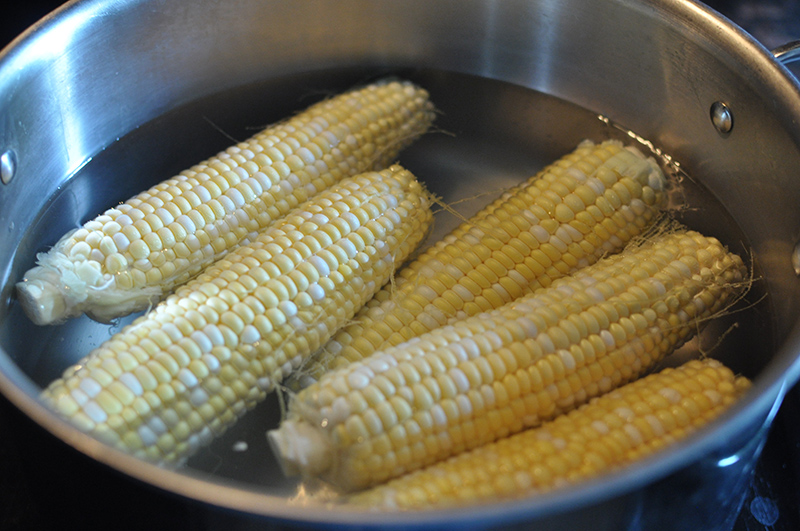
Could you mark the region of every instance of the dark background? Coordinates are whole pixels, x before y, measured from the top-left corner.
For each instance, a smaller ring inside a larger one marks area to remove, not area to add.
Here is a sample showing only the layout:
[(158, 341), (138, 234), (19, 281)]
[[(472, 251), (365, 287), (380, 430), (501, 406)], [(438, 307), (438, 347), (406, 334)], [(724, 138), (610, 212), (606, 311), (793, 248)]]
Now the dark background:
[[(97, 465), (52, 441), (8, 403), (5, 398), (0, 397), (0, 531), (14, 531), (62, 528), (71, 529), (96, 529), (95, 522), (110, 522), (108, 529), (176, 529), (190, 526), (200, 529), (209, 528), (190, 504), (175, 504), (174, 499), (140, 486), (132, 481), (118, 482), (114, 472), (107, 472), (99, 478), (85, 479)], [(795, 387), (788, 395), (775, 421), (754, 473), (744, 503), (732, 531), (800, 530), (800, 426), (800, 387)], [(706, 3), (742, 27), (770, 49), (800, 38), (800, 0), (713, 0)], [(59, 1), (23, 0), (10, 6), (6, 3), (0, 19), (0, 46), (4, 46), (29, 27), (63, 3)], [(78, 488), (85, 489), (85, 503), (76, 511), (73, 497), (60, 496), (58, 485), (48, 479), (48, 471), (56, 469), (59, 476), (71, 474), (78, 479)], [(103, 496), (112, 484), (116, 503), (104, 503)], [(26, 462), (36, 455), (37, 466), (31, 467)], [(800, 77), (800, 62), (790, 67)], [(62, 499), (69, 499), (73, 506), (64, 507)], [(123, 503), (126, 496), (131, 496), (128, 504)], [(127, 486), (121, 489), (119, 483)]]

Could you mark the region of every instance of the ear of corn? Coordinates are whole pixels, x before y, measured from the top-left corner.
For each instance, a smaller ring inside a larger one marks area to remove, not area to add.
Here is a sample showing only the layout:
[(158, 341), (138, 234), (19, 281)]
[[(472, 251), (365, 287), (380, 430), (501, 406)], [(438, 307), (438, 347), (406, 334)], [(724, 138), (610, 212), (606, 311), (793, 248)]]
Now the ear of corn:
[(452, 319), (470, 316), (493, 309), (533, 291), (621, 249), (629, 241), (643, 232), (657, 217), (666, 200), (666, 178), (655, 162), (616, 141), (598, 144), (584, 142), (574, 151), (492, 203), (400, 271), (395, 284), (387, 285), (356, 317), (353, 323), (339, 331), (302, 373), (303, 385), (319, 377), (325, 370), (339, 368), (383, 348), (401, 343), (445, 324)]
[(666, 369), (620, 388), (540, 427), (523, 432), (428, 467), (351, 497), (346, 503), (382, 510), (413, 510), (452, 507), (527, 497), (559, 488), (618, 469), (654, 453), (666, 445), (684, 438), (717, 417), (746, 392), (751, 384), (745, 377), (738, 377), (716, 360), (691, 361), (675, 369)]
[(741, 291), (746, 271), (740, 257), (727, 252), (719, 242), (694, 232), (679, 231), (665, 234), (603, 260), (507, 306), (450, 324), (327, 374), (293, 397), (286, 420), (268, 435), (286, 473), (319, 478), (344, 490), (361, 489), (536, 425), (640, 376), (694, 333)]
[(178, 462), (225, 429), (260, 400), (358, 310), (360, 306), (380, 288), (426, 234), (432, 218), (426, 193), (409, 172), (397, 166), (344, 180), (262, 232), (254, 241), (232, 252), (101, 345), (45, 389), (41, 398), (82, 430), (132, 454), (158, 462)]
[(28, 271), (17, 287), (20, 300), (28, 316), (38, 324), (49, 324), (85, 313), (104, 322), (148, 307), (236, 246), (244, 242), (306, 200), (343, 178), (366, 171), (381, 169), (392, 163), (400, 150), (428, 129), (434, 115), (426, 91), (404, 82), (382, 82), (326, 100), (293, 117), (250, 138), (111, 209), (63, 237), (49, 252), (38, 255), (38, 266)]

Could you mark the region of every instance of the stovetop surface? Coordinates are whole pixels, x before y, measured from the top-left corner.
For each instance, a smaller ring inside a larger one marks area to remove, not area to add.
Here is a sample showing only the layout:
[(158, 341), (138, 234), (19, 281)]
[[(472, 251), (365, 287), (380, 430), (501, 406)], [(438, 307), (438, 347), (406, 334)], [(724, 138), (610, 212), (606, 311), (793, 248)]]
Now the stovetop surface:
[[(773, 425), (756, 467), (739, 515), (732, 531), (800, 531), (800, 426), (797, 421), (800, 416), (800, 385), (788, 393)], [(14, 437), (19, 418), (5, 398), (0, 397), (0, 531), (38, 529), (38, 515), (44, 509), (37, 498), (31, 495), (32, 481), (25, 474), (19, 464), (19, 445), (27, 443)], [(706, 3), (732, 20), (770, 49), (800, 38), (800, 0), (710, 0)], [(62, 3), (56, 0), (29, 0), (17, 3), (10, 11), (7, 5), (0, 26), (0, 46), (4, 46), (25, 29)], [(800, 76), (800, 62), (789, 67), (796, 75)]]

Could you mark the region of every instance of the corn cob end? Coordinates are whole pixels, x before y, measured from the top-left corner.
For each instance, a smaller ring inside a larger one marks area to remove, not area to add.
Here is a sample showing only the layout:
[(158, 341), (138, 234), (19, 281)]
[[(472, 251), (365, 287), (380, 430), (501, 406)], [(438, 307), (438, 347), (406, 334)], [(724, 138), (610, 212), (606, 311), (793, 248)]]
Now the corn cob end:
[[(103, 274), (100, 269), (100, 264), (89, 259), (77, 261), (69, 259), (57, 243), (51, 252), (39, 255), (37, 266), (27, 271), (23, 280), (16, 284), (18, 298), (27, 316), (37, 325), (58, 324), (70, 318), (79, 316), (86, 311), (94, 319), (101, 322), (109, 322), (120, 313), (121, 307), (124, 314), (136, 311), (158, 301), (162, 292), (156, 288), (144, 288), (136, 291), (116, 289), (113, 276)], [(65, 241), (68, 236), (60, 241)]]
[(320, 430), (315, 429), (306, 422), (297, 422), (289, 420), (282, 424), (281, 429), (267, 431), (267, 438), (274, 455), (278, 457), (279, 464), (284, 475), (288, 477), (294, 477), (298, 476), (309, 477), (321, 474), (327, 470), (332, 462), (331, 447), (325, 440)]
[(59, 289), (55, 279), (56, 273), (49, 269), (38, 266), (29, 271), (23, 280), (16, 284), (18, 297), (26, 314), (35, 324), (40, 325), (58, 321), (66, 317), (67, 311), (67, 304), (63, 291)]

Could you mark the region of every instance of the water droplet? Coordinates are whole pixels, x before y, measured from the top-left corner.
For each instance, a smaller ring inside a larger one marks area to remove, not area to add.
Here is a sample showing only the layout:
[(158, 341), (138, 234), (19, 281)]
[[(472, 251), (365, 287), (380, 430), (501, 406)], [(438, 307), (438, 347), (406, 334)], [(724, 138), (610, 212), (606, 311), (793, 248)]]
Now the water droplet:
[(248, 450), (248, 443), (245, 441), (236, 441), (232, 446), (232, 450), (235, 452), (244, 452)]
[(771, 526), (775, 524), (779, 516), (779, 510), (774, 500), (756, 495), (750, 503), (750, 510), (754, 518), (760, 523), (765, 526)]

